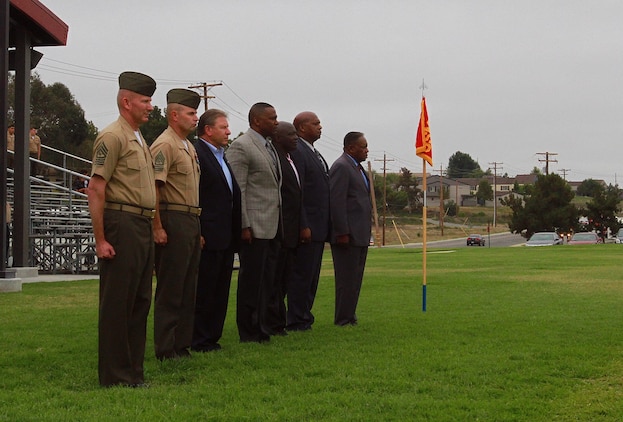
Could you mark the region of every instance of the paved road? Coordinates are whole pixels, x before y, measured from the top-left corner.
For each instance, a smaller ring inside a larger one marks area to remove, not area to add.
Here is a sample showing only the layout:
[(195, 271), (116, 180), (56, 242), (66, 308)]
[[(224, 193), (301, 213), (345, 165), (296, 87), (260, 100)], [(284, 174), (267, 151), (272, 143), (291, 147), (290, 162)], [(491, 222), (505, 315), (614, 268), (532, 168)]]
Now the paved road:
[[(508, 232), (506, 233), (500, 233), (488, 235), (484, 235), (486, 240), (486, 247), (505, 247), (518, 246), (524, 244), (526, 240), (520, 235)], [(431, 248), (451, 248), (466, 247), (466, 237), (461, 238), (428, 242), (427, 246)], [(405, 245), (405, 247), (411, 247), (420, 248), (422, 247), (422, 243), (410, 243)], [(392, 245), (387, 247), (403, 247), (400, 245)]]

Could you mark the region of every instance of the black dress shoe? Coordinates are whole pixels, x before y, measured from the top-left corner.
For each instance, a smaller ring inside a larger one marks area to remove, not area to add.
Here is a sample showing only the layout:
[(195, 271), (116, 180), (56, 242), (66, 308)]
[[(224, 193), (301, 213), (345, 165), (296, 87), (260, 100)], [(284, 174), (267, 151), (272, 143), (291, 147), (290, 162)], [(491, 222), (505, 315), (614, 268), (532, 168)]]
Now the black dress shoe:
[(127, 387), (130, 388), (150, 388), (149, 384), (143, 382), (141, 383), (136, 383), (124, 385)]
[(297, 326), (287, 327), (287, 331), (291, 331), (289, 332), (296, 331), (300, 331), (300, 332), (312, 330), (312, 326), (310, 325), (308, 326)]
[(177, 358), (190, 358), (191, 356), (191, 354), (188, 349), (182, 349), (175, 352)]
[(209, 344), (202, 346), (198, 346), (190, 348), (193, 352), (206, 353), (208, 352), (221, 350), (221, 345), (218, 343), (209, 343)]

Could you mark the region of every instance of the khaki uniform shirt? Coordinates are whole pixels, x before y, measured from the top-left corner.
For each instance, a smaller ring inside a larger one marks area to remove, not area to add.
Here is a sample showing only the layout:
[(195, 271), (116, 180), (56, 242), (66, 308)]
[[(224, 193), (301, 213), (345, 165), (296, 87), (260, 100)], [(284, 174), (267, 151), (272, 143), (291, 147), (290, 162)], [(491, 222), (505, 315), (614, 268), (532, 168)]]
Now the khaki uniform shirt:
[(41, 144), (40, 137), (37, 135), (32, 135), (34, 136), (30, 136), (29, 145), (29, 152), (32, 156), (32, 154), (37, 154), (39, 150)]
[(9, 134), (7, 131), (7, 150), (12, 151), (16, 150), (15, 149), (15, 134)]
[(154, 210), (156, 199), (155, 184), (152, 158), (148, 147), (144, 139), (142, 139), (142, 146), (136, 138), (134, 131), (124, 118), (120, 116), (117, 121), (102, 130), (95, 141), (92, 170), (91, 175), (100, 175), (106, 182), (105, 201), (128, 204)]
[(179, 137), (172, 128), (168, 127), (155, 141), (150, 148), (154, 161), (155, 179), (166, 183), (160, 190), (160, 201), (166, 203), (187, 205), (196, 207), (200, 204), (198, 194), (200, 173), (197, 154), (193, 145), (188, 141)]

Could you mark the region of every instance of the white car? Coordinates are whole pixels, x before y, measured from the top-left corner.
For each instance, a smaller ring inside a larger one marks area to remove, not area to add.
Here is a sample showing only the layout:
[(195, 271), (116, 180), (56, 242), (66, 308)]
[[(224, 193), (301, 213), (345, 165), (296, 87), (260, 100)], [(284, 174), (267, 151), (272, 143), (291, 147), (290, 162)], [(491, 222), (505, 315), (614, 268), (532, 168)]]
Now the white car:
[(539, 233), (534, 233), (526, 243), (525, 246), (544, 246), (561, 245), (563, 242), (562, 238), (557, 233), (553, 232), (537, 232)]

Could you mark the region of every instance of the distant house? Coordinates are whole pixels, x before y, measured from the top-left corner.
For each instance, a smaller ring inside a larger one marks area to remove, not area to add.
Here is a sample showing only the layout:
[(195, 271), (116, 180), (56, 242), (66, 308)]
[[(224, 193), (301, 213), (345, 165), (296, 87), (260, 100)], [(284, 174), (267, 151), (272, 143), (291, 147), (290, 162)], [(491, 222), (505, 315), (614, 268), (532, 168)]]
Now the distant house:
[[(536, 183), (538, 176), (537, 174), (525, 174), (512, 177), (506, 177), (489, 175), (485, 175), (481, 178), (464, 178), (452, 179), (445, 177), (427, 175), (427, 206), (432, 207), (438, 207), (440, 202), (441, 190), (441, 184), (443, 184), (444, 190), (444, 204), (452, 200), (460, 206), (477, 206), (476, 194), (481, 180), (486, 180), (491, 186), (495, 193), (495, 197), (499, 204), (501, 199), (507, 199), (512, 192), (516, 196), (522, 197), (524, 196), (513, 191), (515, 184), (521, 186), (530, 185)], [(574, 193), (583, 182), (577, 182), (569, 181), (568, 183)], [(423, 190), (422, 179), (422, 174), (413, 174), (417, 177), (418, 183), (418, 189)], [(493, 206), (493, 201), (486, 201), (485, 206)], [(602, 180), (596, 180), (605, 187), (607, 186), (606, 182)]]

